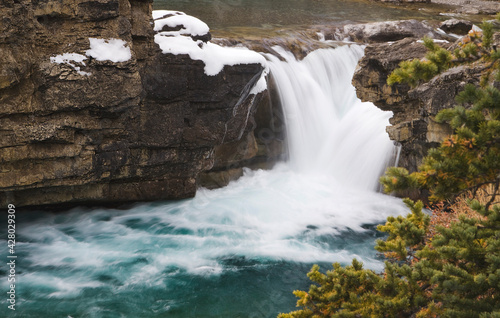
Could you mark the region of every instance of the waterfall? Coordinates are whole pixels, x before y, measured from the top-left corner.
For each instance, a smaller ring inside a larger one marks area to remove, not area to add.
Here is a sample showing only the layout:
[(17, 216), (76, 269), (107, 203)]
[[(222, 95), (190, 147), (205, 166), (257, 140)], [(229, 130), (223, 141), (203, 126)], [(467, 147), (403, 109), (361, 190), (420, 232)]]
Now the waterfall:
[[(273, 56), (267, 56), (272, 74), (277, 84), (287, 123), (290, 161), (279, 164), (272, 170), (246, 171), (243, 177), (224, 188), (212, 190), (199, 189), (195, 198), (183, 201), (142, 203), (125, 210), (99, 209), (76, 209), (62, 213), (38, 211), (16, 215), (16, 250), (20, 256), (16, 269), (21, 312), (19, 317), (170, 317), (175, 318), (198, 317), (276, 317), (279, 312), (288, 312), (295, 308), (294, 289), (307, 289), (310, 283), (305, 275), (313, 263), (320, 263), (325, 270), (333, 262), (350, 263), (353, 258), (361, 259), (367, 268), (380, 269), (383, 263), (377, 259), (373, 246), (376, 236), (373, 225), (384, 221), (387, 216), (407, 213), (398, 199), (383, 195), (373, 190), (392, 146), (384, 131), (389, 116), (372, 105), (358, 101), (350, 81), (357, 61), (363, 53), (362, 46), (345, 46), (335, 49), (317, 50), (299, 62), (290, 54), (281, 50), (283, 61)], [(5, 272), (0, 275), (0, 289), (9, 290)], [(0, 253), (6, 256), (8, 244), (4, 238)]]
[(281, 55), (283, 60), (268, 54), (270, 69), (278, 89), (286, 121), (290, 161), (293, 169), (302, 173), (324, 175), (332, 178), (344, 186), (353, 186), (366, 189), (375, 189), (378, 183), (378, 178), (384, 168), (394, 146), (388, 137), (385, 128), (389, 123), (391, 112), (383, 112), (370, 103), (363, 103), (356, 97), (356, 93), (351, 81), (357, 62), (363, 56), (363, 47), (356, 45), (345, 46), (334, 49), (320, 49), (309, 54), (300, 62), (291, 54), (278, 47), (273, 48)]
[(399, 163), (400, 156), (402, 147), (403, 146), (399, 143), (398, 142), (396, 146), (397, 150), (396, 153), (396, 157), (394, 165), (396, 167), (398, 167)]

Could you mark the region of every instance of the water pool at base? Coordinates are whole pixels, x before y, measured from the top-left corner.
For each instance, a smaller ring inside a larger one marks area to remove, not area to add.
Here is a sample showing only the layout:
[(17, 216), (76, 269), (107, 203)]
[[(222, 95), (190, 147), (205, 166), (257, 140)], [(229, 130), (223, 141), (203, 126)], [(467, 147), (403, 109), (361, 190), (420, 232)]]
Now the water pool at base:
[[(247, 172), (245, 177), (226, 188), (212, 191), (202, 190), (193, 200), (141, 204), (126, 210), (100, 209), (77, 209), (61, 213), (40, 212), (18, 213), (18, 230), (16, 280), (17, 310), (8, 317), (250, 317), (276, 317), (279, 312), (294, 310), (296, 301), (292, 293), (296, 289), (307, 289), (310, 283), (306, 276), (313, 263), (319, 263), (323, 270), (331, 269), (331, 262), (349, 263), (355, 257), (362, 260), (367, 267), (378, 270), (382, 266), (373, 249), (373, 244), (378, 235), (373, 225), (389, 214), (400, 214), (404, 209), (396, 199), (371, 192), (346, 191), (326, 181), (298, 174), (281, 165), (274, 171)], [(2, 267), (1, 288), (6, 289), (6, 270)], [(6, 255), (6, 242), (2, 242), (1, 254)]]

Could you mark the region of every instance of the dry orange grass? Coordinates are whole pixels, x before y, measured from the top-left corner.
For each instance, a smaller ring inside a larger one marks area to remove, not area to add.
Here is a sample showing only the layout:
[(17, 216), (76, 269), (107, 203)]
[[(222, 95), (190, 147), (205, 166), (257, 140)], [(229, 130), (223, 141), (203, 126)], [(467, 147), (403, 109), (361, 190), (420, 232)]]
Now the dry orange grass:
[[(473, 197), (473, 192), (468, 192), (458, 197), (454, 203), (445, 210), (444, 207), (444, 203), (437, 204), (435, 208), (431, 208), (433, 212), (431, 218), (428, 236), (429, 239), (433, 237), (436, 233), (436, 227), (441, 226), (447, 228), (454, 222), (458, 222), (461, 215), (465, 216), (467, 218), (476, 218), (482, 220), (486, 218), (472, 209), (470, 207), (467, 201), (474, 198), (477, 199), (482, 205), (486, 205), (491, 198), (494, 190), (494, 185), (489, 185), (478, 190), (475, 197)], [(500, 193), (497, 191), (497, 198), (500, 197)], [(498, 204), (498, 202), (494, 202), (493, 205)]]

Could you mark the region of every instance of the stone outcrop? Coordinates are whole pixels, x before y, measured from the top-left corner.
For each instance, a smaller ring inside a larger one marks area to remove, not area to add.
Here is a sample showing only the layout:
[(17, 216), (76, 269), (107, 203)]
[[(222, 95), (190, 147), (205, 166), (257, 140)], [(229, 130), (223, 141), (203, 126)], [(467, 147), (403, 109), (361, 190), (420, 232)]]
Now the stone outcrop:
[(471, 29), (473, 25), (472, 22), (465, 20), (452, 19), (444, 21), (439, 28), (444, 31), (448, 33), (451, 33), (459, 35), (466, 35)]
[[(401, 145), (401, 153), (399, 165), (415, 172), (429, 148), (438, 146), (443, 139), (449, 135), (451, 131), (448, 125), (437, 123), (434, 119), (437, 113), (442, 109), (454, 107), (456, 95), (463, 90), (466, 84), (478, 84), (485, 68), (485, 64), (477, 63), (454, 67), (438, 75), (429, 81), (412, 88), (405, 84), (397, 84), (391, 87), (386, 82), (388, 75), (396, 68), (401, 61), (425, 57), (426, 51), (422, 42), (414, 38), (410, 38), (391, 43), (381, 43), (368, 45), (353, 78), (353, 84), (356, 88), (358, 97), (364, 101), (370, 101), (383, 110), (391, 111), (395, 114), (390, 120), (391, 126), (387, 127), (390, 138)], [(442, 46), (453, 48), (452, 44), (446, 43), (441, 43)]]
[(329, 31), (325, 31), (325, 38), (328, 40), (347, 40), (365, 43), (372, 43), (396, 41), (410, 37), (419, 38), (426, 36), (434, 38), (439, 38), (443, 35), (437, 32), (430, 26), (423, 22), (415, 20), (401, 20), (399, 21), (393, 21), (379, 22), (360, 24), (348, 24)]
[(237, 179), (242, 176), (245, 168), (258, 169), (271, 169), (275, 162), (286, 159), (287, 154), (286, 143), (285, 144), (286, 130), (284, 116), (279, 98), (271, 75), (269, 75), (267, 80), (268, 84), (268, 89), (259, 96), (260, 100), (250, 117), (250, 121), (245, 131), (245, 135), (238, 141), (228, 143), (215, 147), (214, 154), (214, 164), (211, 170), (201, 173), (199, 180), (201, 186), (211, 189), (226, 186), (229, 182)]
[[(256, 112), (257, 101), (263, 99), (262, 95), (248, 94), (260, 77), (264, 68), (259, 64), (242, 64), (226, 67), (216, 76), (206, 76), (203, 61), (193, 60), (186, 55), (162, 54), (153, 40), (151, 0), (50, 1), (6, 0), (0, 7), (0, 205), (33, 206), (60, 204), (102, 203), (183, 198), (193, 196), (196, 190), (198, 174), (212, 168), (215, 160), (214, 153), (224, 152), (225, 145), (245, 143), (254, 145), (253, 133), (256, 125), (249, 115)], [(117, 54), (106, 57), (92, 44), (90, 39), (100, 39), (102, 45), (112, 45)], [(240, 158), (246, 160), (257, 155), (259, 148), (252, 152)]]
[(366, 46), (365, 55), (360, 61), (353, 78), (353, 84), (356, 88), (358, 97), (364, 101), (370, 101), (383, 110), (392, 111), (394, 114), (390, 121), (392, 125), (387, 128), (391, 139), (403, 145), (399, 165), (415, 170), (421, 159), (422, 155), (428, 148), (425, 138), (425, 128), (421, 119), (421, 113), (420, 101), (413, 99), (407, 95), (411, 88), (407, 85), (396, 85), (392, 87), (388, 86), (386, 82), (388, 75), (404, 60), (423, 57), (426, 51), (425, 47), (413, 38), (409, 38), (393, 43), (386, 43)]
[(500, 3), (496, 0), (370, 0), (376, 2), (393, 3), (397, 4), (402, 3), (416, 3), (431, 4), (446, 5), (448, 8), (440, 8), (440, 10), (444, 10), (455, 13), (471, 15), (493, 15), (500, 12)]

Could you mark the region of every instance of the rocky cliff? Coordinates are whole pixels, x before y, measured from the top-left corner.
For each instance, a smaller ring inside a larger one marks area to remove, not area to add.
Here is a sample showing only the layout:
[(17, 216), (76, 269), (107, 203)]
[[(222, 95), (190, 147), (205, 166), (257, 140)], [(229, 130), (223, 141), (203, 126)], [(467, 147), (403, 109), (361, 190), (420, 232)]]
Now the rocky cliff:
[[(216, 74), (206, 75), (204, 61), (192, 59), (188, 54), (164, 54), (155, 42), (151, 12), (151, 0), (82, 0), (54, 1), (6, 0), (0, 7), (0, 205), (33, 206), (60, 204), (100, 203), (183, 198), (195, 195), (199, 173), (213, 168), (215, 151), (222, 151), (221, 145), (255, 142), (253, 131), (257, 125), (250, 115), (256, 113), (256, 101), (262, 99), (261, 94), (249, 94), (262, 75), (263, 66), (258, 63), (226, 65)], [(201, 47), (209, 38), (193, 39)], [(257, 156), (257, 152), (246, 155), (246, 160)]]
[[(478, 84), (486, 66), (480, 63), (468, 64), (452, 68), (438, 75), (429, 81), (412, 88), (405, 84), (398, 84), (391, 87), (386, 84), (388, 75), (398, 66), (401, 61), (424, 57), (427, 52), (421, 40), (415, 37), (410, 37), (393, 42), (373, 43), (367, 46), (364, 57), (360, 61), (356, 72), (353, 78), (353, 84), (356, 88), (358, 97), (362, 100), (372, 102), (381, 109), (394, 112), (394, 114), (390, 121), (392, 125), (386, 128), (390, 138), (401, 146), (399, 165), (415, 172), (429, 149), (438, 146), (444, 138), (451, 133), (449, 126), (438, 123), (433, 119), (441, 109), (455, 107), (455, 96), (469, 83), (476, 85)], [(443, 41), (439, 41), (442, 46), (452, 49), (454, 44)], [(496, 42), (500, 40), (497, 35)]]

